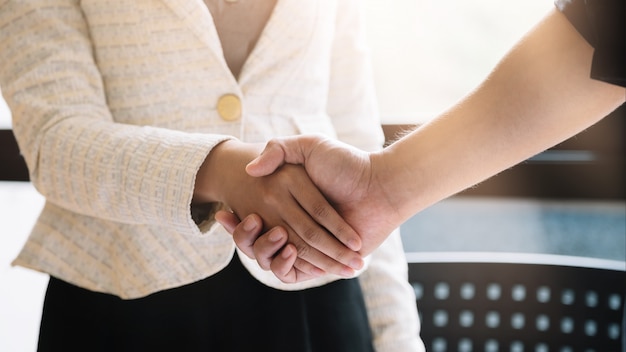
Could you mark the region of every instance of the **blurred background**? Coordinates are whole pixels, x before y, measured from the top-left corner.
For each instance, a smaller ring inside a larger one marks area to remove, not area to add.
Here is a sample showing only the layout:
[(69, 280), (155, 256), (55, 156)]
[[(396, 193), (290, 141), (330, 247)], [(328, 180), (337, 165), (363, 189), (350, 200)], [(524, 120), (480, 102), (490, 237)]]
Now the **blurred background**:
[[(566, 143), (561, 153), (547, 153), (509, 174), (442, 202), (417, 215), (402, 226), (406, 252), (430, 252), (453, 251), (546, 253), (626, 261), (626, 209), (621, 181), (623, 174), (623, 109), (621, 113), (622, 128), (600, 127), (597, 133), (602, 135), (611, 130), (615, 138), (604, 138), (600, 148), (601, 155), (586, 147), (572, 146)], [(473, 89), (488, 73), (513, 44), (554, 6), (551, 0), (528, 0), (514, 3), (494, 0), (398, 0), (392, 1), (366, 0), (366, 13), (381, 115), (385, 125), (411, 125), (426, 122)], [(43, 199), (28, 182), (0, 181), (0, 351), (35, 351), (42, 300), (47, 280), (45, 275), (24, 269), (11, 267), (10, 263), (22, 246), (43, 204)], [(0, 129), (10, 129), (10, 112), (0, 98)], [(596, 139), (591, 132), (589, 138), (579, 137), (577, 141), (594, 145)], [(598, 165), (606, 156), (609, 166)], [(569, 179), (570, 187), (558, 188)], [(621, 150), (622, 154), (615, 156), (615, 150)]]
[(377, 0), (366, 0), (366, 13), (380, 107), (383, 123), (421, 123), (437, 115), (470, 91), (487, 75), (499, 60), (523, 34), (538, 22), (554, 6), (550, 0), (530, 0), (517, 3), (513, 6), (510, 2), (493, 0), (451, 1), (419, 0), (396, 0), (392, 2)]

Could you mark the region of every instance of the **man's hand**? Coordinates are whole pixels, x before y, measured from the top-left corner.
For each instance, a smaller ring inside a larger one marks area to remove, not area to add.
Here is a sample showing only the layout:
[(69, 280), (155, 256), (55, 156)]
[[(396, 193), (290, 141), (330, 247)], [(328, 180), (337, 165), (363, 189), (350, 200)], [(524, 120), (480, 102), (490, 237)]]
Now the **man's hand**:
[[(343, 143), (318, 136), (297, 136), (272, 139), (260, 156), (248, 164), (246, 170), (251, 176), (261, 177), (269, 175), (286, 163), (304, 165), (306, 171), (311, 179), (345, 220), (361, 237), (362, 244), (360, 252), (364, 256), (376, 249), (399, 224), (399, 217), (390, 199), (386, 197), (377, 175), (382, 166), (377, 154), (370, 154)], [(270, 246), (269, 233), (259, 236), (262, 226), (246, 228), (243, 224), (237, 225), (237, 219), (228, 218), (226, 214), (221, 214), (217, 219), (231, 231), (238, 246), (248, 248), (258, 260), (265, 261), (272, 257), (270, 268), (278, 278), (284, 281), (293, 279), (294, 271), (289, 264), (296, 260), (296, 256), (302, 249), (294, 250), (294, 246), (286, 245), (281, 252), (276, 251), (276, 246)], [(319, 241), (308, 241), (306, 245), (326, 253), (329, 249), (318, 237)], [(281, 230), (275, 228), (271, 234), (278, 238)]]
[(285, 163), (303, 165), (310, 178), (343, 217), (361, 237), (362, 243), (360, 253), (365, 256), (375, 250), (401, 222), (392, 200), (388, 198), (381, 179), (384, 175), (384, 165), (380, 153), (368, 153), (341, 142), (316, 135), (302, 135), (290, 137), (276, 138), (269, 141), (262, 153), (247, 165), (246, 170), (249, 175), (259, 177), (269, 175)]

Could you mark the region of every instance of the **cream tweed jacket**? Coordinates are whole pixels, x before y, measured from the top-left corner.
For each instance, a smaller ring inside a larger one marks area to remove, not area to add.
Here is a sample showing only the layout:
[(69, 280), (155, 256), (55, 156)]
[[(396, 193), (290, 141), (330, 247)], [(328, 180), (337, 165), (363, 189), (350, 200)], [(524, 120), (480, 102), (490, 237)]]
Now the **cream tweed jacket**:
[[(279, 0), (269, 22), (236, 80), (226, 65), (211, 15), (202, 0), (0, 0), (0, 88), (12, 111), (14, 132), (29, 169), (32, 183), (47, 200), (28, 240), (13, 264), (39, 270), (84, 288), (132, 298), (191, 283), (215, 274), (228, 264), (236, 249), (231, 236), (210, 217), (199, 227), (192, 218), (190, 207), (196, 172), (214, 145), (233, 137), (248, 142), (264, 142), (274, 136), (321, 132), (368, 151), (380, 148), (383, 141), (357, 0)], [(422, 351), (413, 290), (407, 282), (407, 266), (398, 232), (373, 254), (360, 278), (378, 351)], [(327, 277), (288, 286), (243, 255), (239, 256), (253, 276), (268, 286), (284, 290), (296, 290), (325, 284), (338, 278)], [(218, 99), (225, 94), (235, 94), (243, 103), (242, 117), (235, 121), (224, 121), (215, 110)]]

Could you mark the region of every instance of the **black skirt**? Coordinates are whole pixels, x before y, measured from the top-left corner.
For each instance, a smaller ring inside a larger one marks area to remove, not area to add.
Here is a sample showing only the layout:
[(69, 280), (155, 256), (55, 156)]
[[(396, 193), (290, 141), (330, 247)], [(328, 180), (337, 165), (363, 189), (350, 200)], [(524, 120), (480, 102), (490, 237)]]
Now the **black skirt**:
[(42, 351), (234, 351), (344, 352), (351, 351), (360, 352), (373, 351), (372, 339), (363, 298), (358, 279), (340, 280), (321, 287), (292, 292), (273, 289), (260, 283), (250, 275), (235, 256), (229, 265), (219, 273), (204, 280), (178, 288), (162, 291), (140, 299), (123, 300), (115, 296), (86, 290), (52, 277), (49, 283), (44, 302), (38, 349)]

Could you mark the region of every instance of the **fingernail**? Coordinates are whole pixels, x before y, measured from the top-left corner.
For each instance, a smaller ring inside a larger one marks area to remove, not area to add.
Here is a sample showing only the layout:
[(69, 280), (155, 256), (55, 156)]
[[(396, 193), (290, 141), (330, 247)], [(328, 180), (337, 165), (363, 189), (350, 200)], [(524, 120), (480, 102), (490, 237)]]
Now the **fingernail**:
[(358, 258), (350, 261), (349, 266), (354, 269), (356, 270), (360, 270), (363, 267), (364, 263), (362, 258)]
[(269, 235), (269, 240), (272, 242), (278, 242), (283, 238), (282, 234), (278, 231), (272, 231)]
[(282, 250), (281, 255), (284, 259), (288, 259), (292, 254), (292, 249), (289, 245)]
[(361, 245), (359, 240), (355, 239), (350, 239), (347, 244), (350, 249), (354, 251), (358, 251), (361, 249)]
[(256, 228), (256, 222), (251, 218), (245, 218), (243, 224), (243, 229), (246, 231), (251, 231)]
[(346, 267), (344, 267), (341, 272), (341, 276), (346, 277), (344, 278), (349, 278), (353, 277), (355, 273), (353, 269)]

